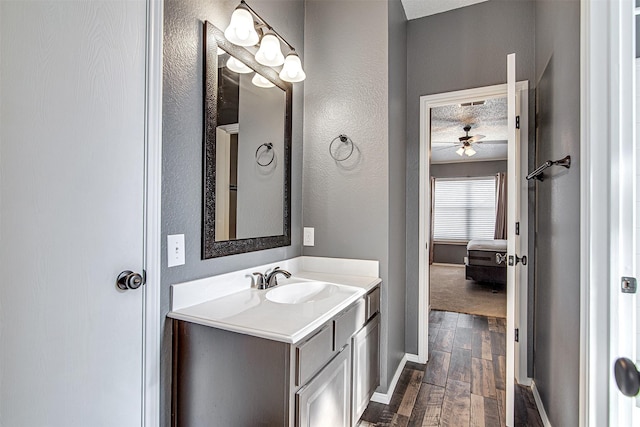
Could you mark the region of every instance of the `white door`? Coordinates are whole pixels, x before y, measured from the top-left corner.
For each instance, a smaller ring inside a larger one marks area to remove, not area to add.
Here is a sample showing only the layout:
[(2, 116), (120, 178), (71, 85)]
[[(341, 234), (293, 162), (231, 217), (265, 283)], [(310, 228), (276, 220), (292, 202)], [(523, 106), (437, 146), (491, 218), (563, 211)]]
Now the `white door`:
[(116, 278), (122, 270), (144, 271), (145, 73), (146, 5), (144, 0), (117, 1), (0, 1), (0, 240), (0, 423), (4, 426), (141, 426), (143, 399), (143, 289), (122, 291), (116, 287)]
[(516, 118), (518, 114), (518, 101), (516, 91), (516, 71), (515, 54), (508, 54), (507, 59), (508, 148), (508, 152), (507, 191), (507, 236), (508, 240), (507, 247), (508, 260), (507, 273), (507, 320), (506, 335), (507, 339), (506, 358), (506, 422), (507, 426), (514, 426), (514, 408), (515, 346), (514, 332), (516, 328), (516, 301), (519, 301), (518, 294), (521, 272), (521, 266), (526, 265), (526, 260), (519, 236), (516, 232), (516, 223), (520, 222), (521, 207), (520, 198), (520, 184), (524, 178), (521, 173), (520, 162), (520, 148), (519, 131), (516, 127)]

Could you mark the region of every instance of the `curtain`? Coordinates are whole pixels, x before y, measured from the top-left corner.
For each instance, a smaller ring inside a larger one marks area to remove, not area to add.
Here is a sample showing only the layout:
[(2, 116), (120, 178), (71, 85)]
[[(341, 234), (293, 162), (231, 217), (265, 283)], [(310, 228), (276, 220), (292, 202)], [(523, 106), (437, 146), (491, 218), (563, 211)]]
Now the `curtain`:
[(494, 239), (507, 239), (507, 207), (506, 203), (507, 195), (507, 186), (505, 173), (498, 173), (496, 176), (496, 217)]
[(430, 206), (431, 211), (430, 218), (431, 218), (429, 243), (430, 247), (429, 256), (429, 265), (433, 264), (434, 252), (434, 215), (435, 209), (434, 211), (435, 203), (435, 178), (431, 176), (430, 180), (431, 194), (431, 208)]

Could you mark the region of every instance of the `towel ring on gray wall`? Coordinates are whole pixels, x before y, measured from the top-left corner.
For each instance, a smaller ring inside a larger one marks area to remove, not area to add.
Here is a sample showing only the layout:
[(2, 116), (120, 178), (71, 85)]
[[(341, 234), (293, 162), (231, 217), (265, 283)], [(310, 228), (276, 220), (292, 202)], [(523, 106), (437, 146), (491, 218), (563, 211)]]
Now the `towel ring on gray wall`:
[[(256, 161), (259, 166), (265, 167), (270, 165), (274, 161), (275, 157), (275, 150), (273, 150), (273, 144), (271, 143), (262, 143), (257, 149), (255, 155)], [(271, 151), (271, 158), (268, 163), (261, 163), (259, 159), (262, 155), (263, 154), (268, 152)], [(266, 148), (260, 153), (262, 147)]]
[[(329, 148), (329, 152), (332, 158), (337, 161), (344, 161), (348, 159), (352, 154), (354, 149), (354, 145), (352, 140), (348, 136), (344, 134), (340, 134), (340, 135), (333, 139), (330, 144)], [(350, 150), (348, 154), (343, 158), (339, 158), (333, 154), (333, 148), (334, 144), (338, 139), (342, 143), (350, 145)]]

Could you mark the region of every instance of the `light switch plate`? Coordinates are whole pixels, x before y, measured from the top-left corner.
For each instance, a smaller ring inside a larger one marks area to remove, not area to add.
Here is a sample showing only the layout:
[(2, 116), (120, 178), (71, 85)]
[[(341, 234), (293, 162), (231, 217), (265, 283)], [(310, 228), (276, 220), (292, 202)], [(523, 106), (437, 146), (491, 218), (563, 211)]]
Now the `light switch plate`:
[(180, 234), (176, 235), (167, 235), (167, 245), (168, 267), (172, 267), (186, 264), (185, 263), (185, 243), (184, 234)]
[(304, 227), (303, 232), (303, 245), (306, 246), (314, 246), (314, 228), (312, 227)]

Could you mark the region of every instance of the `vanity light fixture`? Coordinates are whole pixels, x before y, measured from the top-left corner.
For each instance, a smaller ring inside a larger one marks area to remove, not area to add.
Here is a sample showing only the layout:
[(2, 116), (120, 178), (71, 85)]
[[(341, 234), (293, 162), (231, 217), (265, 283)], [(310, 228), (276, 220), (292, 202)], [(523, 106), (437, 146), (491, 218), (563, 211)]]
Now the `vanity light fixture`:
[(257, 73), (256, 73), (252, 79), (252, 82), (255, 86), (263, 88), (271, 88), (275, 86), (272, 82), (261, 75)]
[(260, 64), (273, 67), (282, 65), (285, 61), (285, 59), (281, 51), (280, 42), (273, 32), (269, 32), (262, 37), (259, 50), (256, 52), (255, 57), (256, 61)]
[(231, 17), (230, 23), (224, 32), (225, 38), (230, 41), (230, 42), (239, 46), (253, 46), (257, 44), (259, 40), (259, 36), (255, 28), (253, 17), (249, 10), (244, 6), (244, 2), (242, 2), (234, 11)]
[(230, 56), (226, 63), (227, 68), (232, 71), (242, 74), (251, 73), (253, 70), (247, 66), (239, 60), (234, 57)]
[[(300, 59), (293, 46), (289, 43), (271, 26), (248, 5), (245, 0), (241, 0), (232, 15), (230, 23), (224, 32), (225, 38), (235, 45), (247, 47), (259, 44), (259, 48), (255, 54), (256, 61), (261, 64), (272, 67), (284, 66), (279, 73), (279, 77), (283, 80), (291, 83), (303, 81), (306, 77)], [(280, 42), (284, 43), (291, 51), (285, 57), (282, 53)]]

